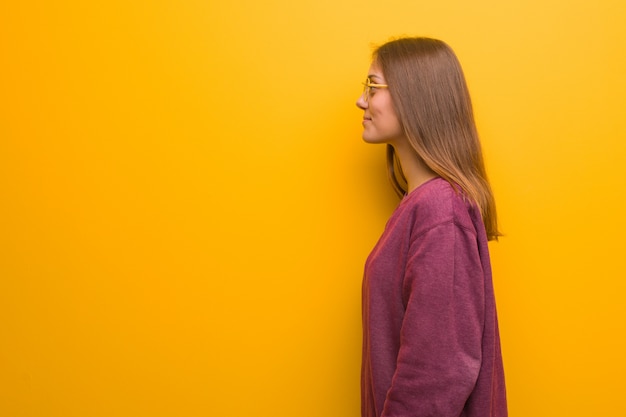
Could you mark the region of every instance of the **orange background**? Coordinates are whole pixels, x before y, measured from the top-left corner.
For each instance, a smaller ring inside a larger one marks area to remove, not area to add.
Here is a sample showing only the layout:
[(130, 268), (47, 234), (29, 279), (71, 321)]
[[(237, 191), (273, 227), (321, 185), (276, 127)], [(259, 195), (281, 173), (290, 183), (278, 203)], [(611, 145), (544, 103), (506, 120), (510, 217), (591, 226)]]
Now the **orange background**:
[(616, 0), (586, 2), (569, 0), (394, 2), (321, 1), (132, 1), (83, 2), (5, 1), (0, 9), (0, 416), (358, 416), (359, 404), (360, 328), (360, 280), (364, 261), (397, 201), (385, 179), (384, 148), (361, 143), (360, 111), (354, 106), (368, 67), (371, 46), (398, 35), (426, 35), (444, 39), (455, 49), (467, 73), (505, 238), (491, 247), (512, 416), (624, 416), (626, 326), (624, 249), (626, 194), (626, 3)]

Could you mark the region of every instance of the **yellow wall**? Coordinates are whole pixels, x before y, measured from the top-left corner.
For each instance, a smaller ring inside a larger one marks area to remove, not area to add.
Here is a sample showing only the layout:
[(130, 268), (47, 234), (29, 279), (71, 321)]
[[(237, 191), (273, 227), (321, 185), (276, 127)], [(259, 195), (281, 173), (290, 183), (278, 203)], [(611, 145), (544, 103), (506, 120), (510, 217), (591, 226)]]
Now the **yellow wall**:
[(512, 416), (624, 416), (626, 329), (624, 242), (626, 203), (626, 4), (622, 0), (410, 1), (381, 2), (348, 0), (113, 1), (4, 1), (0, 13), (0, 416), (358, 416), (359, 403), (361, 267), (396, 202), (384, 174), (383, 148), (361, 143), (360, 113), (354, 105), (368, 66), (371, 45), (401, 34), (437, 36), (449, 42), (460, 56), (470, 85), (506, 238), (491, 246)]

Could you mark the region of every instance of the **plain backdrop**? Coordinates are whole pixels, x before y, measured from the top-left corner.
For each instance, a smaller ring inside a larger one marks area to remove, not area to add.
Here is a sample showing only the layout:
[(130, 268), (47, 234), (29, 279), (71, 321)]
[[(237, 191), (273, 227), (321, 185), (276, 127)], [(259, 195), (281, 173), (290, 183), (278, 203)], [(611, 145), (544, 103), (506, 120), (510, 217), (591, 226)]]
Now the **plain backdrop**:
[(364, 261), (397, 203), (385, 176), (384, 147), (364, 144), (361, 139), (361, 113), (355, 106), (374, 46), (402, 34), (443, 38), (458, 53), (472, 94), (488, 170), (497, 199), (503, 238), (491, 247), (511, 416), (625, 417), (626, 285), (624, 245), (626, 201), (626, 3), (620, 0), (575, 1), (569, 0), (312, 1), (118, 0), (93, 1), (4, 1), (0, 7), (0, 415), (9, 417), (186, 416), (359, 416), (360, 288)]

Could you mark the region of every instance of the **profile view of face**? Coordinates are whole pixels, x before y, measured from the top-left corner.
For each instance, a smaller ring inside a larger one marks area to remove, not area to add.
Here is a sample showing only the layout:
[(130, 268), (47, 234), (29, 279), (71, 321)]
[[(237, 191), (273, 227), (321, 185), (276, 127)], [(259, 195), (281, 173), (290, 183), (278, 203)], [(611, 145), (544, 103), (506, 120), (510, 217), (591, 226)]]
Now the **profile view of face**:
[(362, 124), (364, 129), (362, 136), (363, 140), (368, 143), (388, 143), (392, 144), (404, 138), (404, 133), (400, 122), (395, 110), (387, 84), (384, 76), (378, 65), (374, 61), (369, 69), (364, 91), (357, 101), (356, 105), (364, 111)]

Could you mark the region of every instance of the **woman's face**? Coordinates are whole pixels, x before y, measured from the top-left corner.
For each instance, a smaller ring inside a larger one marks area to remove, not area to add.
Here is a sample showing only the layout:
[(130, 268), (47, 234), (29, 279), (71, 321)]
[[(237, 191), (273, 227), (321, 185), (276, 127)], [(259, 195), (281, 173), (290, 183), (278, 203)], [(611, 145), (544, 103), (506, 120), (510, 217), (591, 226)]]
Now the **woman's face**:
[[(362, 124), (364, 128), (362, 136), (364, 141), (370, 143), (388, 143), (393, 144), (399, 140), (404, 140), (404, 132), (393, 105), (390, 94), (389, 89), (385, 87), (377, 87), (373, 86), (369, 88), (369, 95), (367, 89), (359, 98), (355, 104), (364, 111)], [(371, 84), (379, 84), (386, 85), (385, 78), (375, 61), (370, 67), (368, 74), (368, 82)]]

